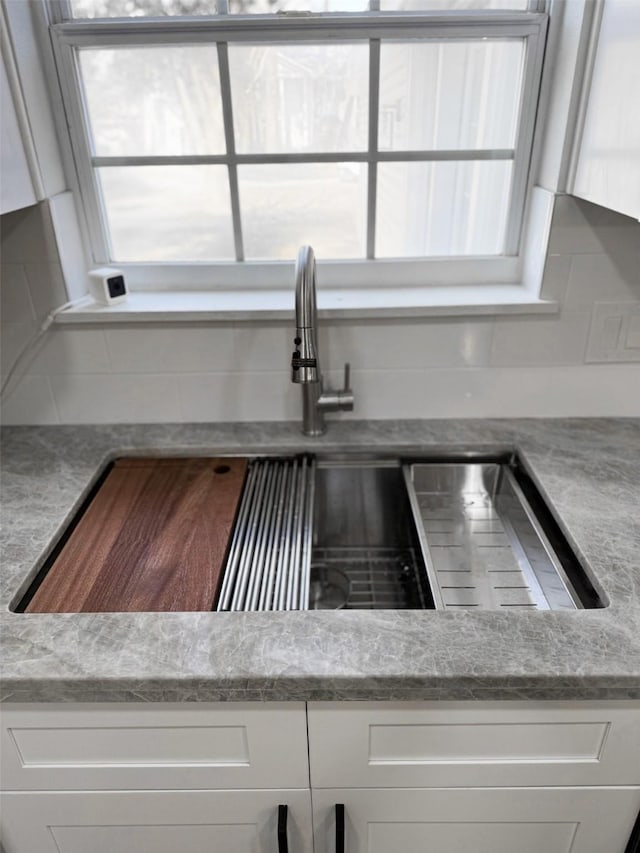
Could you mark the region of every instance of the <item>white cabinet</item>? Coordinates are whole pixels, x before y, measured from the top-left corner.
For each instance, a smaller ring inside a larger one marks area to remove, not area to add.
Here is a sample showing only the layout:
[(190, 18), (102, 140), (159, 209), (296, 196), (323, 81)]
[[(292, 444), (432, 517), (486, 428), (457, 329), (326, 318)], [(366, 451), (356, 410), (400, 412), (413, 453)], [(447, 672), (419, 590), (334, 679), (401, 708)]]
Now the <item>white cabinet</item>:
[(638, 792), (599, 788), (429, 789), (393, 788), (389, 789), (329, 789), (313, 790), (315, 853), (335, 853), (335, 803), (344, 804), (345, 824), (345, 853), (423, 853), (433, 850), (439, 853), (570, 853), (623, 853), (638, 809)]
[(640, 807), (640, 703), (508, 703), (405, 703), (310, 703), (308, 707), (311, 781), (314, 810), (315, 853), (331, 853), (335, 850), (336, 804), (344, 805), (346, 853), (421, 853), (432, 849), (441, 853), (570, 853), (623, 853)]
[(635, 0), (605, 0), (593, 67), (593, 71), (572, 194), (640, 220), (640, 4)]
[(7, 853), (139, 853), (264, 853), (278, 850), (278, 818), (281, 804), (288, 807), (287, 832), (291, 853), (313, 853), (305, 707), (303, 703), (216, 703), (162, 704), (62, 705), (7, 705), (0, 711), (2, 726), (1, 774), (3, 842)]
[(7, 705), (1, 708), (3, 837), (6, 853), (211, 853), (274, 853), (281, 850), (277, 837), (280, 805), (288, 806), (287, 836), (289, 853), (336, 853), (336, 804), (344, 805), (345, 853), (421, 853), (432, 849), (442, 853), (623, 853), (640, 805), (640, 702), (476, 702), (317, 702), (305, 703), (239, 703), (56, 705)]
[(34, 792), (6, 794), (3, 799), (3, 838), (7, 853), (213, 853), (263, 853), (277, 850), (279, 804), (288, 805), (287, 833), (290, 851), (312, 853), (309, 790), (287, 790), (187, 791)]
[(5, 58), (1, 54), (0, 61), (0, 214), (25, 207), (34, 204), (37, 200), (24, 148), (16, 109), (11, 91)]

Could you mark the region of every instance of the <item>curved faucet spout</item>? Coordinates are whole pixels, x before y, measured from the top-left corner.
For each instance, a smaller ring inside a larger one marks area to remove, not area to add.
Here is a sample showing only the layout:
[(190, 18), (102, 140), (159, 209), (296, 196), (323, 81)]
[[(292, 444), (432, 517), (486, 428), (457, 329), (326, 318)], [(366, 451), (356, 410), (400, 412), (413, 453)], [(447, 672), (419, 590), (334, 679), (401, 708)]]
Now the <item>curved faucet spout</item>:
[(349, 410), (353, 409), (353, 394), (349, 386), (349, 365), (345, 365), (345, 386), (343, 390), (324, 392), (317, 341), (316, 266), (313, 249), (309, 246), (301, 246), (297, 256), (295, 274), (295, 297), (296, 331), (294, 341), (295, 348), (291, 360), (291, 377), (293, 382), (303, 386), (303, 433), (312, 436), (321, 435), (325, 430), (324, 412), (328, 411)]
[(296, 335), (294, 342), (296, 349), (292, 356), (292, 381), (301, 384), (316, 383), (322, 381), (317, 349), (316, 267), (315, 256), (311, 246), (302, 246), (299, 250), (296, 262), (295, 284)]

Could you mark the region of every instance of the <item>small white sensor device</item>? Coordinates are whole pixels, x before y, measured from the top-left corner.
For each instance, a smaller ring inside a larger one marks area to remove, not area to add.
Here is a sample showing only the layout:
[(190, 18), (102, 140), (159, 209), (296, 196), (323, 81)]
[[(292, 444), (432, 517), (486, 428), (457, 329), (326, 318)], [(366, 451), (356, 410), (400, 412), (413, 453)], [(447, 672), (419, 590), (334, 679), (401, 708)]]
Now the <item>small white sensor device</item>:
[(89, 274), (89, 290), (91, 295), (95, 302), (101, 305), (113, 305), (125, 301), (128, 294), (123, 273), (119, 270), (106, 267), (92, 270)]

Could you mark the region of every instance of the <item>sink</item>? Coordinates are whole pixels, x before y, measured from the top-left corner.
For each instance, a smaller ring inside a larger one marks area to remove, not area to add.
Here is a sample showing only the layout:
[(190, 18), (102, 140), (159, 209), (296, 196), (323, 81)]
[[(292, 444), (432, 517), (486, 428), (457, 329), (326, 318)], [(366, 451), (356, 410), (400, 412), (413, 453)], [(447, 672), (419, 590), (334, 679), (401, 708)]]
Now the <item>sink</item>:
[(15, 609), (30, 612), (93, 612), (99, 610), (199, 610), (236, 611), (332, 609), (493, 610), (572, 610), (605, 606), (558, 524), (514, 452), (486, 459), (472, 453), (456, 458), (308, 454), (260, 457), (117, 459), (107, 468)]
[[(247, 491), (254, 501), (240, 514), (218, 610), (304, 609), (333, 606), (337, 609), (513, 610), (571, 610), (604, 606), (553, 517), (513, 453), (490, 459), (359, 458), (304, 455), (296, 458), (254, 460)], [(319, 602), (317, 582), (310, 597), (311, 577), (327, 577), (325, 601)]]
[(341, 571), (348, 577), (351, 588), (345, 609), (432, 609), (435, 605), (429, 584), (421, 546), (400, 461), (368, 463), (337, 461), (318, 461), (315, 481), (315, 512), (313, 533), (312, 566), (329, 566)]

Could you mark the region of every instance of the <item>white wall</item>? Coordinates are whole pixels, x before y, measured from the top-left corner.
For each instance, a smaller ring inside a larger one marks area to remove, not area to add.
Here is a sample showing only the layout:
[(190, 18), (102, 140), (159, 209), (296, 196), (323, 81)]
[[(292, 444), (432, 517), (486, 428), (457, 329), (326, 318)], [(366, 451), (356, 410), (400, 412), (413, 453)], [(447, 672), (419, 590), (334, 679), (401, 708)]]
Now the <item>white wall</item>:
[[(559, 197), (556, 205), (542, 295), (562, 301), (560, 315), (342, 322), (322, 325), (321, 343), (325, 372), (333, 385), (340, 385), (343, 361), (350, 360), (356, 400), (355, 412), (332, 417), (377, 418), (519, 416), (640, 416), (640, 223), (571, 197)], [(3, 404), (3, 421), (8, 424), (194, 421), (299, 419), (301, 390), (288, 379), (293, 323), (237, 324), (52, 327)], [(1, 218), (2, 374), (6, 374), (20, 347), (51, 308), (66, 299), (48, 207), (46, 203)], [(617, 303), (603, 310), (601, 303)]]

